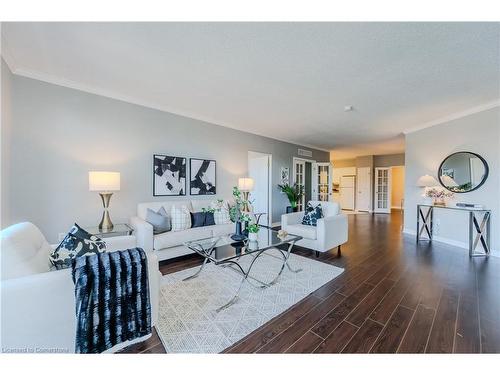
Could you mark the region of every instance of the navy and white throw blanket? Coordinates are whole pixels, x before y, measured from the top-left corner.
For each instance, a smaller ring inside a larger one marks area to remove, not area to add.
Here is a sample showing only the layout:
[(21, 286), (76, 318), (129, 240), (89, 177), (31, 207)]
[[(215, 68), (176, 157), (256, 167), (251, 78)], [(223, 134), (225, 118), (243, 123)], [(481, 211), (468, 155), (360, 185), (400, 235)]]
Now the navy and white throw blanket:
[(100, 353), (116, 345), (151, 333), (151, 312), (146, 254), (142, 248), (135, 248), (121, 251), (100, 253), (76, 258), (72, 264), (72, 273), (75, 286), (76, 316), (77, 320), (75, 353)]

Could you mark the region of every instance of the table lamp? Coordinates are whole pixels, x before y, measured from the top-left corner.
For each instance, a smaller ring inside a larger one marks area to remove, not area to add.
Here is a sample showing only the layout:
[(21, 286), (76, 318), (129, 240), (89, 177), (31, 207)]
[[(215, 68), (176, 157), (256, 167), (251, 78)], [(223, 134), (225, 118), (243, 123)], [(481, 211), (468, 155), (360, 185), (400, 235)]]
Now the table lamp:
[(254, 185), (254, 181), (252, 178), (248, 177), (238, 178), (238, 189), (242, 192), (245, 203), (243, 209), (243, 211), (248, 212), (250, 211), (248, 204), (248, 202), (249, 192), (253, 190)]
[(97, 191), (101, 197), (104, 209), (101, 221), (98, 227), (101, 229), (109, 230), (113, 229), (113, 224), (111, 221), (109, 213), (109, 204), (113, 191), (120, 191), (120, 172), (93, 171), (89, 171), (89, 191)]
[(439, 184), (435, 178), (429, 175), (424, 175), (419, 178), (416, 185), (419, 187), (431, 187), (438, 186)]

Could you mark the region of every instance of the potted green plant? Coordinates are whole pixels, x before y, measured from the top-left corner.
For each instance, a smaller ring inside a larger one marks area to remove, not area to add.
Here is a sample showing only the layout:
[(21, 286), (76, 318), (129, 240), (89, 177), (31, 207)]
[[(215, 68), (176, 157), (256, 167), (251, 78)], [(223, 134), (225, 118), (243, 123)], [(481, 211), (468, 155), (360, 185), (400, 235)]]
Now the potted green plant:
[(246, 237), (244, 231), (242, 227), (242, 223), (247, 223), (250, 221), (250, 217), (247, 212), (244, 211), (244, 207), (248, 204), (248, 201), (244, 199), (239, 189), (235, 186), (233, 189), (233, 196), (235, 201), (234, 205), (230, 206), (229, 210), (230, 218), (235, 224), (235, 233), (230, 237), (236, 241), (243, 241)]
[(301, 199), (304, 194), (304, 187), (295, 183), (292, 187), (288, 184), (281, 185), (277, 185), (281, 192), (285, 193), (290, 203), (290, 207), (287, 207), (287, 212), (298, 212), (298, 203)]
[(258, 239), (258, 233), (260, 229), (259, 225), (255, 223), (253, 223), (248, 226), (248, 239), (251, 241), (257, 241)]

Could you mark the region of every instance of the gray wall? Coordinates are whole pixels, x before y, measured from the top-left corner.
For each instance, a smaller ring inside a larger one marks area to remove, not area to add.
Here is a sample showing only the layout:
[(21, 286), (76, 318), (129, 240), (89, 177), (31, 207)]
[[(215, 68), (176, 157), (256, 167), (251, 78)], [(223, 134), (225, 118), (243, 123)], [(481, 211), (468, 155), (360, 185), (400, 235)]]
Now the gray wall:
[[(9, 182), (10, 194), (1, 199), (10, 202), (10, 213), (2, 207), (3, 227), (21, 221), (31, 221), (39, 226), (50, 242), (56, 242), (58, 233), (66, 231), (74, 221), (86, 225), (94, 225), (100, 220), (101, 202), (97, 193), (88, 191), (88, 170), (115, 170), (121, 173), (121, 191), (114, 194), (111, 203), (111, 215), (114, 222), (120, 222), (135, 214), (137, 202), (183, 199), (190, 199), (189, 194), (185, 197), (152, 197), (152, 154), (157, 153), (180, 156), (215, 159), (217, 163), (217, 196), (230, 198), (232, 186), (237, 185), (237, 179), (247, 174), (248, 150), (272, 154), (273, 166), (272, 182), (274, 187), (279, 183), (279, 173), (281, 165), (292, 169), (292, 157), (297, 155), (298, 146), (168, 113), (13, 75), (11, 79), (12, 119), (11, 149), (9, 155), (11, 172), (1, 178)], [(278, 222), (288, 203), (286, 197), (275, 188), (273, 192), (273, 221)], [(329, 161), (329, 152), (313, 150), (312, 160)], [(10, 72), (2, 65), (4, 75), (10, 76)]]
[[(405, 189), (405, 232), (414, 233), (416, 229), (416, 204), (422, 200), (423, 189), (415, 186), (418, 178), (423, 175), (429, 174), (437, 178), (437, 171), (440, 164), (445, 157), (452, 153), (459, 151), (471, 151), (477, 153), (485, 158), (489, 165), (490, 174), (484, 185), (479, 189), (469, 193), (455, 194), (454, 202), (463, 202), (483, 204), (487, 208), (492, 210), (492, 246), (498, 255), (500, 251), (500, 229), (499, 225), (500, 205), (500, 107), (492, 109), (406, 135), (406, 166)], [(436, 238), (460, 246), (466, 246), (468, 239), (468, 221), (466, 212), (459, 212), (450, 210), (436, 209), (434, 217), (439, 224), (437, 228)]]
[(11, 75), (4, 61), (1, 59), (1, 70), (2, 74), (0, 75), (1, 85), (1, 90), (0, 94), (1, 100), (1, 145), (0, 143), (1, 150), (0, 155), (1, 153), (1, 200), (0, 204), (1, 210), (0, 221), (0, 225), (7, 221), (10, 215), (9, 188), (9, 171), (10, 165), (9, 161), (10, 155), (10, 147), (11, 121)]
[(405, 164), (405, 154), (392, 154), (390, 155), (375, 155), (374, 158), (374, 167), (383, 167), (400, 166), (404, 166)]

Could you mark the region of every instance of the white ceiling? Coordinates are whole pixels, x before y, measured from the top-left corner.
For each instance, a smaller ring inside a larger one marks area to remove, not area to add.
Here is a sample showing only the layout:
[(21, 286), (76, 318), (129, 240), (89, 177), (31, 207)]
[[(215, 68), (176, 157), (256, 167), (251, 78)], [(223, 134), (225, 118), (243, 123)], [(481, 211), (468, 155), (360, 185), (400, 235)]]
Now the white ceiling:
[[(444, 117), (498, 100), (500, 96), (500, 23), (7, 23), (3, 23), (3, 55), (14, 73), (84, 90), (283, 140), (334, 151), (335, 159), (371, 154), (385, 154), (405, 151), (403, 132)], [(354, 112), (344, 112), (344, 105), (354, 105)]]

